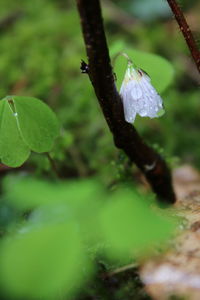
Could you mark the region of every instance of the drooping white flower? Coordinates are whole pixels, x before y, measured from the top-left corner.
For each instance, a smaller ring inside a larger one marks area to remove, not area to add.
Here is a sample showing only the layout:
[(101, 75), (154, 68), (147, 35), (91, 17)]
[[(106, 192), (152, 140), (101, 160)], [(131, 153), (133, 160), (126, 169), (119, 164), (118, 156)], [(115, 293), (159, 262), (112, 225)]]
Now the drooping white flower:
[(162, 99), (153, 86), (152, 86), (150, 77), (141, 69), (134, 68), (132, 63), (129, 60), (128, 65), (122, 85), (120, 90), (120, 94), (122, 98), (123, 102), (124, 112), (125, 116), (125, 120), (130, 123), (133, 123), (136, 117), (136, 114), (138, 114), (142, 117), (148, 117), (153, 118), (161, 116), (161, 113), (159, 116), (159, 112), (163, 111), (163, 103)]

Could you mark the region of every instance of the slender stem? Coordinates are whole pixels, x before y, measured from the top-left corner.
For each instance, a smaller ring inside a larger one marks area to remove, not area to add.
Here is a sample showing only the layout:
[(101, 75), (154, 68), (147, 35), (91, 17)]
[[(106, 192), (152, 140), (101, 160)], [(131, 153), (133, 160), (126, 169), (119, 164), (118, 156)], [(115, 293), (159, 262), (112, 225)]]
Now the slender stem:
[(53, 171), (57, 178), (58, 177), (59, 179), (60, 176), (55, 162), (51, 156), (50, 156), (49, 152), (47, 152), (45, 153), (48, 159), (50, 164)]
[[(76, 0), (81, 20), (83, 34), (88, 58), (89, 63), (88, 65), (87, 72), (94, 88), (97, 97), (103, 112), (104, 116), (113, 135), (115, 145), (126, 153), (132, 162), (134, 162), (143, 173), (160, 201), (167, 203), (175, 203), (175, 197), (171, 182), (171, 175), (165, 162), (152, 148), (145, 144), (133, 126), (125, 121), (124, 116), (122, 101), (120, 96), (116, 89), (105, 35), (99, 0)], [(82, 63), (82, 72), (84, 67)]]
[(181, 9), (177, 2), (174, 0), (167, 0), (170, 7), (178, 23), (189, 49), (196, 65), (199, 72), (200, 72), (200, 52), (194, 38), (192, 33), (187, 22)]

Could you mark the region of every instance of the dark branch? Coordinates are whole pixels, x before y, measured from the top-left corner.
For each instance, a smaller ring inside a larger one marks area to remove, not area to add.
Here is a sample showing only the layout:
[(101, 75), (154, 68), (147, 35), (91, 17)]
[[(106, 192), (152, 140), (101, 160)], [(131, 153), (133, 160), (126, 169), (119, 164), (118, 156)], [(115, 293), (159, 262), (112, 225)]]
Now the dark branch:
[(121, 98), (116, 89), (114, 81), (114, 76), (112, 71), (103, 24), (99, 0), (77, 0), (77, 4), (81, 19), (83, 34), (89, 63), (88, 66), (88, 73), (106, 120), (114, 138), (115, 145), (126, 153), (132, 162), (134, 162), (143, 173), (152, 187), (159, 200), (168, 203), (173, 203), (176, 201), (171, 182), (171, 176), (166, 164), (164, 161), (154, 150), (144, 143), (133, 126), (125, 121)]
[(174, 0), (167, 0), (170, 7), (178, 23), (189, 49), (196, 65), (199, 72), (200, 72), (200, 52), (194, 38), (192, 33), (181, 9), (177, 2)]

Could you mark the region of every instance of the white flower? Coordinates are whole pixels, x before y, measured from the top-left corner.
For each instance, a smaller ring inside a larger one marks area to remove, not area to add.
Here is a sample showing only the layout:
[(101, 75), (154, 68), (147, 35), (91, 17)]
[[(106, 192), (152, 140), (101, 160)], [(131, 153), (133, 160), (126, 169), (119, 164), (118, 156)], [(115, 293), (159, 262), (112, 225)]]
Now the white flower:
[(134, 68), (132, 63), (128, 61), (128, 66), (120, 91), (120, 95), (122, 96), (125, 118), (125, 120), (130, 123), (133, 123), (136, 117), (136, 114), (138, 114), (142, 117), (148, 117), (153, 118), (158, 117), (162, 114), (158, 115), (161, 110), (163, 110), (163, 106), (162, 99), (153, 86), (152, 86), (150, 78), (143, 70)]

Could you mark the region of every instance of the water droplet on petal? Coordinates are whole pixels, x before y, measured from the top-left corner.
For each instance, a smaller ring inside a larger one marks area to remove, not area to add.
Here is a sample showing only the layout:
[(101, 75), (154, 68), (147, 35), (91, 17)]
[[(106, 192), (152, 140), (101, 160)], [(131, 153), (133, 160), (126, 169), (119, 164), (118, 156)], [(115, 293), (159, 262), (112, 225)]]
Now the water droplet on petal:
[(143, 117), (147, 116), (147, 112), (146, 111), (142, 111), (139, 113), (141, 117)]
[(150, 82), (150, 78), (142, 72), (142, 77), (140, 71), (138, 74), (138, 69), (135, 69), (131, 62), (129, 63), (120, 91), (122, 97), (124, 109), (125, 116), (126, 122), (133, 123), (137, 113), (142, 117), (147, 117), (154, 118), (160, 116), (160, 111), (163, 111), (162, 99), (157, 92)]

